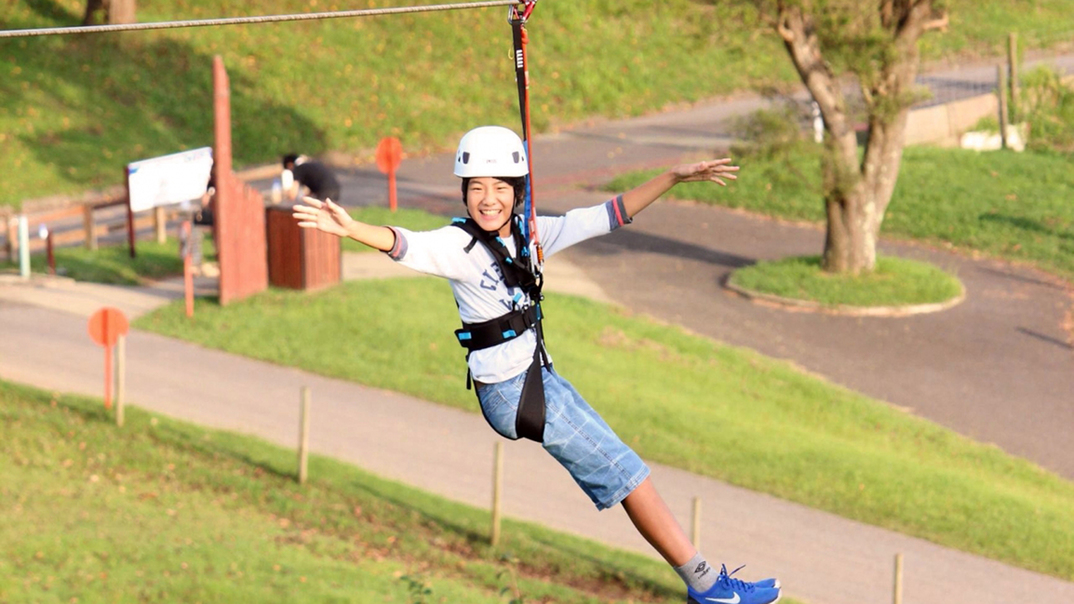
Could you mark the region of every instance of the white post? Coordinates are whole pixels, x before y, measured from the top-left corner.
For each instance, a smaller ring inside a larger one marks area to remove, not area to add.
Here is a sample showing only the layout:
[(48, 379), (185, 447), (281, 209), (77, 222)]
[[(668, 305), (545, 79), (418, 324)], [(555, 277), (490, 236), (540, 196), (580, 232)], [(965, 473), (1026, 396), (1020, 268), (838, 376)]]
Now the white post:
[(824, 123), (822, 114), (819, 105), (815, 100), (812, 103), (813, 126), (814, 134), (814, 141), (819, 144), (823, 142), (824, 132)]
[(29, 244), (28, 221), (25, 215), (18, 216), (18, 240), (19, 254), (20, 276), (24, 279), (30, 279), (30, 249)]

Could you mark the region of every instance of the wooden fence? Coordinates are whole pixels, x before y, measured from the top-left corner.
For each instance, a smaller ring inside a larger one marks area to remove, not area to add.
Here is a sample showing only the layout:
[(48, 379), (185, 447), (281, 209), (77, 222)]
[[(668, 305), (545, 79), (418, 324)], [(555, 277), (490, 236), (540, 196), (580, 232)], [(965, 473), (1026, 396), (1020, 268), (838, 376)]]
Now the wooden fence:
[[(126, 196), (36, 212), (20, 213), (0, 209), (0, 224), (6, 235), (6, 240), (2, 248), (3, 258), (10, 263), (18, 258), (18, 216), (26, 215), (30, 234), (29, 245), (31, 253), (42, 251), (46, 242), (35, 235), (42, 224), (53, 230), (53, 246), (62, 246), (80, 243), (90, 250), (97, 250), (99, 238), (115, 232), (127, 230), (126, 212), (122, 212), (122, 220), (106, 222), (100, 221), (100, 213), (111, 208), (126, 207)], [(135, 216), (135, 231), (151, 227), (158, 241), (165, 241), (167, 221), (177, 217), (181, 212), (177, 209), (155, 208), (153, 212)], [(69, 223), (81, 218), (82, 228), (59, 230), (54, 227), (61, 223)]]

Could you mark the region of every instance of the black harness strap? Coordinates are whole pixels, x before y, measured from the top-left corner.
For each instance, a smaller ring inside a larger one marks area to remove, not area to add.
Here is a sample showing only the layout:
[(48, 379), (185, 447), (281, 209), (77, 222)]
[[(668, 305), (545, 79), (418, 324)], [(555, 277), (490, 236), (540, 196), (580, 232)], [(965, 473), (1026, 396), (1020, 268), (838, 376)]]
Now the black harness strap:
[[(458, 341), (467, 351), (467, 361), (471, 352), (491, 347), (517, 338), (530, 329), (535, 330), (536, 342), (533, 360), (529, 368), (523, 385), (516, 417), (516, 431), (518, 436), (539, 442), (543, 441), (545, 406), (542, 367), (549, 364), (544, 344), (540, 303), (542, 281), (532, 273), (529, 264), (518, 223), (512, 218), (512, 233), (517, 250), (522, 250), (523, 262), (515, 262), (500, 238), (483, 230), (471, 219), (454, 219), (453, 224), (470, 234), (473, 239), (464, 249), (468, 253), (478, 241), (493, 255), (508, 287), (520, 287), (533, 303), (514, 310), (492, 320), (473, 324), (464, 323), (461, 329), (454, 331)], [(472, 375), (467, 371), (467, 388), (470, 388)]]

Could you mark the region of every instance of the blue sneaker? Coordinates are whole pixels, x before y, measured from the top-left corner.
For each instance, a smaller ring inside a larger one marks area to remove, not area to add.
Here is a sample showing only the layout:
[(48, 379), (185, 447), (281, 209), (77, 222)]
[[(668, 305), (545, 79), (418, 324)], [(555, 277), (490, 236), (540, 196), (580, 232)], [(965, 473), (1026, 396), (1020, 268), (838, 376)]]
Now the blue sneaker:
[(777, 602), (781, 596), (778, 579), (766, 579), (754, 584), (730, 577), (742, 567), (728, 573), (725, 565), (721, 565), (721, 572), (712, 588), (702, 594), (688, 587), (688, 604), (771, 604)]

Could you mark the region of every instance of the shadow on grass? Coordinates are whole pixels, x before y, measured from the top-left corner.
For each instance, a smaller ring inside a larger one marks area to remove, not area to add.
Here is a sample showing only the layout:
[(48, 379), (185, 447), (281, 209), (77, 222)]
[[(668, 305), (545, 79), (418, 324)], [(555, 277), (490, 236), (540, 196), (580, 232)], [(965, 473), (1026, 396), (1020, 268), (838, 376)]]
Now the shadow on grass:
[[(8, 124), (19, 128), (8, 134), (22, 143), (42, 165), (50, 165), (57, 178), (80, 187), (97, 187), (122, 181), (124, 166), (129, 162), (213, 144), (212, 52), (200, 41), (213, 38), (214, 30), (189, 30), (194, 33), (131, 32), (38, 37), (0, 40), (0, 56), (5, 57), (5, 76), (0, 79), (0, 113), (9, 116)], [(258, 82), (229, 65), (233, 150), (236, 164), (265, 161), (293, 148), (315, 153), (324, 149), (327, 135), (293, 108), (274, 103), (269, 94), (258, 90)], [(80, 18), (52, 0), (4, 0), (13, 15), (0, 20), (0, 26), (9, 29), (79, 25)], [(22, 124), (19, 116), (54, 115), (62, 107), (70, 111), (70, 122), (53, 117), (50, 131)], [(0, 188), (0, 201), (35, 197), (33, 191)], [(273, 140), (276, 148), (255, 147), (246, 141)], [(225, 40), (220, 52), (229, 50)]]
[(1039, 221), (1022, 217), (999, 214), (984, 213), (979, 215), (979, 219), (983, 222), (988, 222), (1003, 223), (1021, 230), (1067, 241), (1074, 241), (1074, 235), (1066, 230), (1062, 230), (1050, 227), (1043, 224)]

